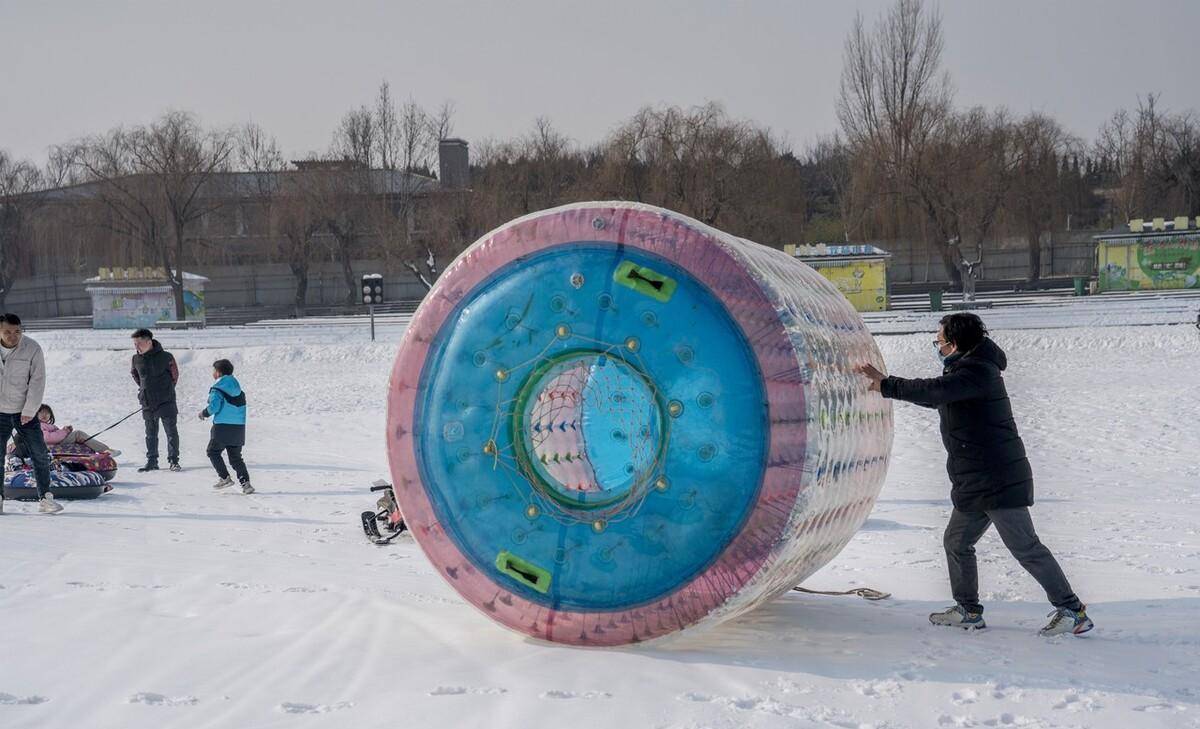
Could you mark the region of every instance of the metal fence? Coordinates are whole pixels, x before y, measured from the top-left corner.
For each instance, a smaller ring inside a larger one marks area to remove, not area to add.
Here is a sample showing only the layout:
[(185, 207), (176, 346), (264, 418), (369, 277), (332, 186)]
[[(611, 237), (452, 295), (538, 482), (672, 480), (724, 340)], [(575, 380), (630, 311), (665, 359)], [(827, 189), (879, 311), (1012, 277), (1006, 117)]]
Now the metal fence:
[[(186, 269), (211, 279), (206, 287), (206, 306), (210, 309), (233, 307), (262, 307), (267, 308), (290, 307), (294, 301), (296, 281), (288, 266), (283, 264), (234, 266), (197, 266)], [(21, 278), (14, 283), (5, 301), (5, 308), (29, 319), (92, 315), (92, 304), (83, 279), (92, 276), (55, 274)], [(340, 305), (346, 298), (347, 287), (340, 265), (323, 263), (310, 268), (306, 304), (310, 306)], [(422, 299), (426, 289), (407, 271), (387, 271), (379, 261), (354, 261), (352, 265), (355, 281), (366, 273), (383, 273), (385, 277), (385, 298), (390, 301)]]

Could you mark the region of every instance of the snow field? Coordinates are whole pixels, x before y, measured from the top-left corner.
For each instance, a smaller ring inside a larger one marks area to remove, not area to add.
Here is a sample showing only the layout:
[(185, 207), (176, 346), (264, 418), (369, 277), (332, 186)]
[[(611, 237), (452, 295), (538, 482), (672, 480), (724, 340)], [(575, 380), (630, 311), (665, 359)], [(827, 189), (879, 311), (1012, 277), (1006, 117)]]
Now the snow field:
[[(124, 453), (113, 493), (50, 518), (33, 515), (34, 505), (7, 503), (0, 525), (0, 610), (8, 618), (0, 642), (0, 727), (338, 727), (400, 722), (410, 726), (503, 727), (1200, 727), (1200, 337), (1192, 326), (1079, 326), (1069, 308), (1059, 328), (996, 331), (995, 339), (1009, 354), (1008, 386), (1035, 472), (1038, 501), (1033, 518), (1099, 625), (1088, 638), (1038, 639), (1049, 605), (992, 532), (980, 543), (980, 576), (990, 629), (973, 635), (929, 626), (925, 615), (950, 603), (940, 537), (950, 506), (935, 412), (898, 404), (893, 465), (873, 515), (850, 545), (806, 586), (825, 590), (867, 585), (894, 593), (886, 602), (793, 594), (734, 622), (650, 648), (598, 651), (541, 645), (503, 631), (457, 598), (407, 537), (383, 549), (364, 541), (357, 513), (374, 506), (369, 483), (388, 474), (383, 440), (384, 390), (401, 329), (387, 326), (374, 345), (355, 327), (299, 327), (166, 333), (161, 339), (179, 360), (184, 473), (136, 474), (143, 453), (137, 417), (104, 436)], [(50, 378), (47, 397), (63, 422), (96, 431), (137, 407), (125, 332), (34, 332), (46, 351)], [(231, 358), (250, 400), (251, 422), (245, 453), (258, 494), (212, 493), (215, 478), (203, 454), (208, 424), (197, 419), (216, 358)], [(890, 372), (931, 377), (939, 368), (928, 333), (879, 338)]]

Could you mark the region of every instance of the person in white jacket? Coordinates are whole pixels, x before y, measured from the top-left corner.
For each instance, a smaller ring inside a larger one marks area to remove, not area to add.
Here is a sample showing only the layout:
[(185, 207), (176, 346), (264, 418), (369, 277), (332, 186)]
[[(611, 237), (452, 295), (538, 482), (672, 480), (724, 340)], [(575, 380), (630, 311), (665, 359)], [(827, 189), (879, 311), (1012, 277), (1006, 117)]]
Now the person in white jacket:
[[(63, 510), (49, 490), (51, 458), (44, 440), (37, 412), (41, 406), (46, 382), (44, 356), (37, 342), (23, 334), (20, 317), (11, 313), (0, 314), (0, 455), (6, 451), (10, 435), (15, 437), (28, 453), (34, 464), (34, 472), (39, 498), (39, 511), (44, 514), (53, 514)], [(3, 476), (4, 461), (0, 457), (0, 480)], [(3, 510), (2, 488), (0, 489), (0, 514)]]

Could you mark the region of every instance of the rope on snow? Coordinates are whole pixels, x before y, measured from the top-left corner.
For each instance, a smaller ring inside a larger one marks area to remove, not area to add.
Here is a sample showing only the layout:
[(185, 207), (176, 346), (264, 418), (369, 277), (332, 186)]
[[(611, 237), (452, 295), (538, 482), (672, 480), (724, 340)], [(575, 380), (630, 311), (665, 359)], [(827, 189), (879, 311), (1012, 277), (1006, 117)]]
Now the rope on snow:
[(887, 599), (891, 597), (890, 593), (870, 588), (856, 588), (844, 591), (824, 591), (808, 589), (797, 585), (793, 590), (799, 592), (809, 594), (831, 596), (843, 596), (852, 595), (860, 597), (866, 600), (875, 601)]

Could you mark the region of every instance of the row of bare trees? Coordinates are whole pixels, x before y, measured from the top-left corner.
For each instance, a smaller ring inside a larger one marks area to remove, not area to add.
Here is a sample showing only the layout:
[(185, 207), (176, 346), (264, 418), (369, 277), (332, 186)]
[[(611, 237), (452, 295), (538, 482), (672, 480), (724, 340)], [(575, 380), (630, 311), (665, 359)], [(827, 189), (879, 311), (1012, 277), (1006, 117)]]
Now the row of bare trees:
[[(970, 290), (979, 272), (985, 241), (1002, 231), (1025, 237), (1028, 249), (1028, 279), (1037, 280), (1041, 270), (1041, 239), (1064, 227), (1072, 214), (1079, 222), (1111, 225), (1137, 215), (1163, 215), (1165, 209), (1200, 215), (1200, 127), (1194, 114), (1163, 112), (1152, 95), (1140, 103), (1137, 112), (1118, 111), (1103, 127), (1091, 149), (1050, 116), (1036, 112), (1017, 118), (1002, 109), (956, 108), (952, 84), (942, 65), (944, 34), (940, 15), (921, 0), (899, 0), (870, 27), (860, 15), (847, 38), (837, 111), (842, 134), (818, 147), (818, 163), (837, 177), (841, 219), (849, 238), (900, 236), (917, 237), (939, 255), (950, 278)], [(1099, 198), (1107, 203), (1107, 215), (1094, 215)]]
[[(413, 221), (417, 200), (432, 188), (428, 173), (440, 138), (450, 133), (452, 109), (448, 104), (431, 114), (410, 100), (397, 110), (385, 82), (373, 108), (349, 111), (336, 132), (328, 153), (293, 165), (286, 160), (273, 136), (253, 123), (237, 129), (204, 128), (191, 113), (171, 110), (149, 124), (117, 128), (52, 148), (46, 169), (0, 154), (0, 304), (26, 252), (38, 245), (32, 222), (37, 211), (69, 219), (68, 227), (95, 231), (126, 243), (129, 259), (155, 261), (165, 272), (174, 293), (176, 316), (184, 317), (184, 265), (193, 265), (210, 243), (199, 222), (227, 206), (252, 206), (262, 239), (261, 259), (287, 261), (295, 278), (295, 307), (303, 313), (311, 264), (327, 256), (341, 264), (348, 303), (359, 296), (350, 261), (359, 256), (397, 257), (429, 286), (439, 270), (432, 243), (414, 251)], [(45, 204), (73, 184), (85, 186), (87, 193), (65, 199), (71, 203), (51, 207)], [(362, 144), (361, 157), (347, 155)]]
[(1044, 112), (1016, 116), (1001, 108), (959, 107), (942, 61), (944, 31), (939, 14), (919, 0), (899, 0), (873, 23), (858, 17), (846, 39), (837, 114), (840, 128), (796, 155), (785, 141), (760, 124), (731, 116), (718, 103), (689, 108), (645, 106), (594, 144), (581, 144), (541, 117), (525, 135), (475, 143), (469, 191), (440, 191), (434, 178), (439, 142), (452, 134), (453, 106), (428, 110), (411, 99), (398, 103), (384, 82), (372, 101), (344, 113), (325, 153), (292, 165), (269, 132), (251, 123), (237, 129), (206, 128), (190, 113), (173, 111), (146, 125), (122, 127), (53, 148), (44, 168), (0, 154), (0, 303), (18, 271), (28, 267), (38, 214), (66, 215), (75, 206), (51, 205), (56, 188), (87, 182), (94, 193), (76, 227), (105, 231), (166, 269), (182, 317), (182, 270), (223, 245), (203, 224), (223, 206), (252, 205), (257, 234), (248, 260), (286, 261), (295, 277), (295, 307), (303, 312), (311, 266), (318, 260), (337, 261), (345, 282), (347, 303), (358, 299), (351, 261), (374, 258), (430, 287), (447, 260), (488, 230), (522, 214), (581, 199), (627, 199), (667, 207), (767, 245), (824, 241), (915, 240), (938, 257), (949, 278), (969, 288), (980, 273), (987, 241), (1022, 236), (1028, 247), (1028, 279), (1040, 277), (1042, 240), (1070, 225), (1104, 227), (1138, 216), (1200, 214), (1200, 125), (1194, 113), (1164, 110), (1154, 95), (1112, 116), (1088, 144)]

